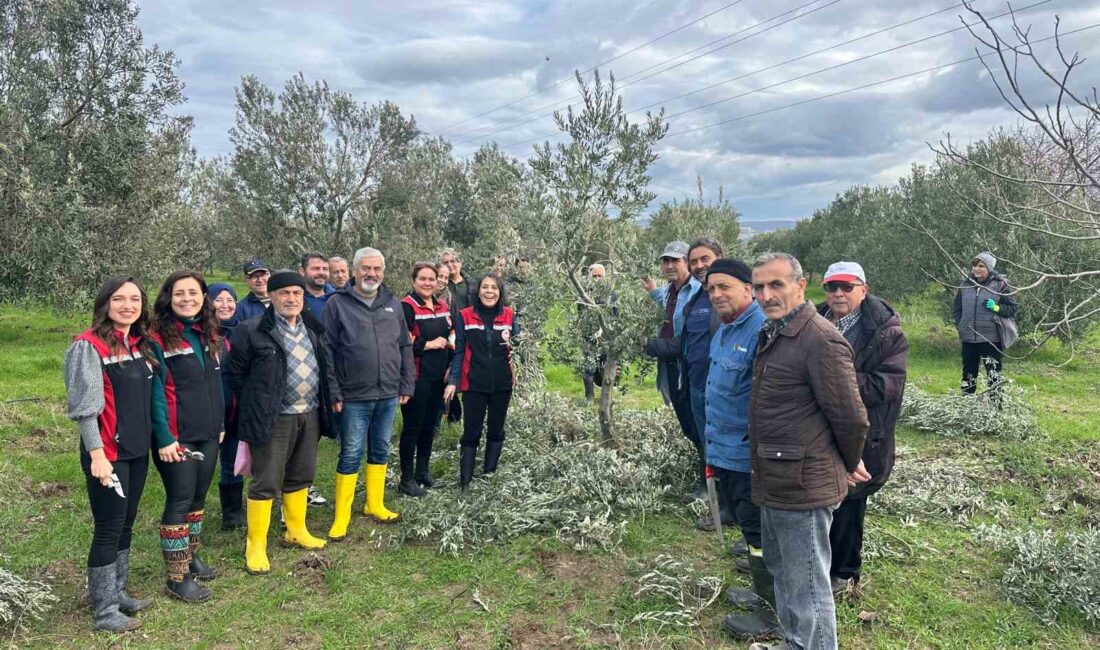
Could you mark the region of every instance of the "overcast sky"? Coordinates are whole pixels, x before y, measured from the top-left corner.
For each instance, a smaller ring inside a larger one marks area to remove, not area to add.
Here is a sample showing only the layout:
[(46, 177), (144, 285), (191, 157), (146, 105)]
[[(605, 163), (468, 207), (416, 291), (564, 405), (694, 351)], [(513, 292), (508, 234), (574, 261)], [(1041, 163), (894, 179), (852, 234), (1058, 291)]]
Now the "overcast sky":
[[(695, 195), (696, 177), (701, 175), (707, 197), (714, 198), (720, 185), (747, 220), (807, 217), (851, 184), (894, 182), (914, 162), (932, 159), (926, 143), (949, 133), (964, 140), (980, 138), (992, 128), (1016, 122), (977, 61), (754, 117), (761, 112), (972, 56), (975, 41), (963, 30), (802, 79), (794, 78), (958, 27), (961, 10), (953, 0), (535, 0), (336, 2), (173, 0), (140, 2), (140, 24), (148, 42), (176, 52), (188, 100), (184, 110), (195, 118), (193, 143), (203, 157), (232, 153), (227, 133), (234, 120), (234, 89), (243, 75), (253, 74), (276, 89), (299, 71), (309, 80), (323, 79), (364, 102), (395, 101), (426, 133), (448, 137), (460, 157), (471, 154), (481, 143), (495, 140), (518, 158), (530, 155), (532, 139), (554, 139), (555, 126), (547, 114), (576, 100), (572, 72), (621, 57), (600, 67), (618, 77), (627, 109), (663, 104), (670, 119), (670, 135), (659, 147), (660, 157), (652, 172), (659, 202)], [(1064, 32), (1100, 22), (1100, 1), (1054, 0), (1021, 12), (1019, 22), (1033, 24), (1033, 39), (1052, 34), (1055, 13), (1062, 18)], [(1092, 58), (1078, 73), (1080, 86), (1100, 81), (1100, 29), (1067, 38), (1067, 45)], [(974, 5), (991, 16), (1006, 11), (1002, 0), (978, 0)], [(888, 31), (785, 64), (780, 63), (878, 31)], [(685, 130), (745, 116), (728, 124), (681, 134)], [(678, 116), (674, 114), (738, 95), (735, 99)], [(674, 100), (669, 99), (731, 79), (727, 83)], [(1023, 8), (1038, 0), (1012, 3)]]

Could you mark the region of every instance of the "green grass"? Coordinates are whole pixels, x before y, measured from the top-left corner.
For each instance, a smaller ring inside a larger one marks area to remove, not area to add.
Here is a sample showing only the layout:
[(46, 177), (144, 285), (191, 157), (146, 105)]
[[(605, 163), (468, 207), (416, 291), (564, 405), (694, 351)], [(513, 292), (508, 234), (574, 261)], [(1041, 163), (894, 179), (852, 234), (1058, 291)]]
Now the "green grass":
[[(703, 613), (700, 628), (687, 630), (628, 623), (634, 615), (654, 605), (634, 600), (631, 587), (643, 563), (664, 551), (734, 583), (745, 584), (714, 537), (693, 530), (694, 515), (685, 507), (670, 514), (640, 516), (629, 525), (622, 547), (613, 553), (575, 553), (552, 538), (527, 536), (458, 558), (441, 556), (432, 544), (380, 545), (377, 527), (356, 516), (348, 540), (322, 552), (334, 567), (314, 570), (297, 564), (305, 553), (271, 544), (272, 574), (254, 578), (243, 571), (243, 534), (219, 531), (216, 489), (209, 496), (205, 558), (224, 572), (211, 584), (215, 600), (195, 607), (170, 600), (161, 593), (162, 569), (155, 529), (163, 494), (158, 475), (151, 473), (135, 529), (133, 592), (157, 597), (156, 607), (141, 615), (143, 630), (121, 637), (92, 633), (86, 605), (80, 600), (91, 523), (77, 458), (75, 429), (65, 417), (60, 362), (72, 334), (83, 328), (83, 318), (0, 308), (0, 542), (4, 565), (16, 572), (51, 583), (61, 600), (44, 619), (18, 635), (6, 630), (3, 637), (17, 647), (385, 647), (389, 648), (746, 647), (723, 636), (720, 619), (730, 611), (720, 600)], [(927, 648), (1090, 647), (1100, 641), (1081, 619), (1070, 616), (1049, 628), (1024, 607), (1005, 602), (997, 584), (1005, 563), (992, 549), (975, 542), (969, 529), (992, 518), (976, 518), (966, 527), (939, 519), (910, 522), (871, 514), (868, 532), (898, 551), (898, 557), (868, 560), (862, 601), (837, 603), (842, 648)], [(1028, 389), (1046, 437), (1033, 442), (959, 441), (901, 429), (899, 442), (927, 455), (982, 455), (1004, 470), (986, 488), (994, 498), (1010, 504), (1013, 521), (1066, 529), (1096, 522), (1096, 503), (1067, 501), (1068, 508), (1053, 514), (1043, 502), (1048, 493), (1087, 490), (1100, 467), (1091, 466), (1100, 434), (1100, 369), (1084, 357), (1055, 370), (1059, 349), (1026, 360), (1006, 362), (1007, 373)], [(927, 390), (942, 393), (958, 385), (958, 351), (951, 334), (926, 301), (900, 307), (913, 348), (909, 379)], [(580, 380), (568, 367), (546, 364), (547, 386), (572, 398), (584, 410)], [(331, 496), (337, 444), (326, 439), (321, 445), (317, 478), (320, 491)], [(650, 377), (617, 400), (622, 407), (660, 408)], [(327, 509), (310, 509), (309, 522), (314, 533), (326, 532), (333, 513)], [(455, 442), (457, 429), (446, 427), (441, 446)], [(389, 505), (400, 512), (402, 500), (390, 493)], [(441, 460), (435, 469), (440, 473), (453, 471)], [(475, 590), (489, 611), (472, 601)]]

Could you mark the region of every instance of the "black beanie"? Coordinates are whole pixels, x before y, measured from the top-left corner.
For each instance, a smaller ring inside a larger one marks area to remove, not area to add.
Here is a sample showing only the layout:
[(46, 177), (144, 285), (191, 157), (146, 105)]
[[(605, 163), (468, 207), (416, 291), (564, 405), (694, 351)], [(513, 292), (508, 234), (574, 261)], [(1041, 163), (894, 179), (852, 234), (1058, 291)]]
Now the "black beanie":
[(293, 286), (297, 286), (305, 290), (306, 286), (305, 279), (298, 272), (290, 270), (280, 270), (272, 274), (268, 281), (267, 288), (269, 293), (276, 290)]
[(713, 274), (718, 273), (729, 275), (745, 283), (751, 283), (751, 269), (742, 261), (730, 258), (721, 258), (714, 261), (710, 266), (707, 272), (707, 279)]

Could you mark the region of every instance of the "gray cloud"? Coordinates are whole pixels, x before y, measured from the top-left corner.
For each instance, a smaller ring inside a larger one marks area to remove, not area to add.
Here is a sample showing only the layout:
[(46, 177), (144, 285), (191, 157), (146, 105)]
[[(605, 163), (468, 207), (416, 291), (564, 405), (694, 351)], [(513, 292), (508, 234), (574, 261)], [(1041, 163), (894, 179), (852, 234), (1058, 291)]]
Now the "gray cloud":
[[(176, 51), (190, 102), (181, 109), (195, 117), (194, 144), (202, 156), (229, 154), (228, 130), (234, 121), (234, 89), (242, 75), (253, 74), (275, 88), (300, 71), (368, 102), (393, 100), (431, 134), (448, 136), (459, 155), (469, 155), (482, 143), (495, 139), (516, 157), (530, 155), (530, 139), (555, 134), (552, 120), (541, 115), (576, 101), (574, 83), (553, 84), (579, 70), (622, 54), (721, 5), (727, 1), (645, 0), (524, 0), (433, 0), (411, 3), (350, 3), (327, 0), (305, 4), (285, 1), (224, 3), (207, 0), (143, 2), (140, 22), (148, 42)], [(996, 126), (1016, 123), (981, 66), (972, 63), (667, 139), (652, 173), (659, 201), (694, 195), (696, 176), (702, 176), (709, 196), (721, 186), (748, 219), (806, 216), (851, 184), (893, 182), (913, 163), (932, 159), (926, 143), (949, 133), (965, 141), (979, 138)], [(761, 68), (949, 6), (953, 0), (838, 3), (766, 32), (759, 26), (715, 44), (741, 41), (641, 82), (636, 72), (654, 66), (646, 75), (687, 59), (681, 54), (803, 4), (804, 0), (747, 0), (605, 66), (619, 78), (627, 108), (661, 101), (671, 114), (742, 93), (743, 97), (672, 119), (672, 132), (764, 111), (969, 56), (976, 43), (965, 31), (797, 81), (787, 80), (960, 25), (958, 9), (771, 70)], [(1038, 38), (1051, 33), (1055, 11), (1063, 18), (1063, 31), (1100, 22), (1100, 6), (1093, 0), (1058, 0), (1021, 14)], [(1093, 59), (1100, 57), (1100, 30), (1067, 39), (1070, 47)], [(668, 98), (743, 74), (746, 78), (669, 103)], [(976, 0), (976, 7), (993, 14), (1005, 11), (1000, 0)], [(1078, 81), (1092, 83), (1097, 65), (1088, 62)], [(512, 106), (502, 106), (538, 91), (544, 91)], [(1033, 74), (1028, 87), (1041, 87)], [(501, 131), (535, 116), (539, 119)]]

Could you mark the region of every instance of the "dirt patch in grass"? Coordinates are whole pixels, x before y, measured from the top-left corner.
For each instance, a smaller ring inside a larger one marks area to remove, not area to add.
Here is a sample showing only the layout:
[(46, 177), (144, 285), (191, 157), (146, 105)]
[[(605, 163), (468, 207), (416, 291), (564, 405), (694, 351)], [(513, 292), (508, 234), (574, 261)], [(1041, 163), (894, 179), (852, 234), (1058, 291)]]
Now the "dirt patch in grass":
[(510, 642), (510, 647), (517, 650), (558, 649), (574, 648), (581, 647), (572, 635), (567, 632), (556, 617), (552, 625), (548, 626), (545, 622), (537, 619), (527, 612), (518, 612), (511, 617), (505, 627), (505, 631)]
[(492, 647), (491, 639), (488, 633), (482, 628), (469, 628), (459, 630), (455, 632), (453, 647), (457, 650), (483, 650), (481, 649)]
[(72, 486), (68, 484), (54, 481), (45, 481), (23, 487), (29, 494), (37, 498), (50, 498), (66, 496), (72, 490)]
[(620, 561), (613, 557), (567, 554), (551, 551), (537, 550), (533, 553), (545, 574), (569, 584), (577, 589), (598, 591), (608, 589), (617, 590), (625, 578)]

